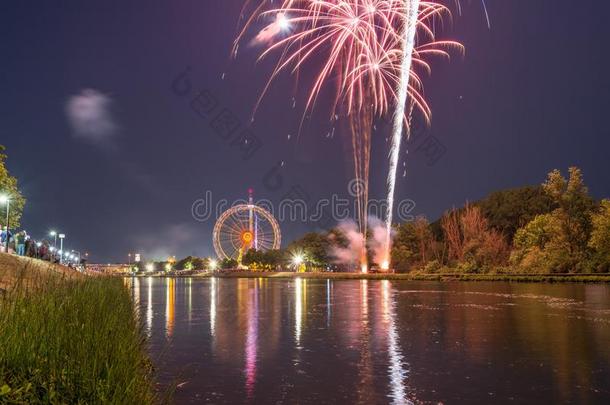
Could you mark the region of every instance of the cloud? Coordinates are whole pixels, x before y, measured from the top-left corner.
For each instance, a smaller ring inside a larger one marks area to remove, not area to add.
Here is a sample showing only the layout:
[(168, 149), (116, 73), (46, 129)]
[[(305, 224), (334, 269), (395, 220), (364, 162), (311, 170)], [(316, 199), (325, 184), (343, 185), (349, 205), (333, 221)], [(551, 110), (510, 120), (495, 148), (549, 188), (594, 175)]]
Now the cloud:
[(84, 89), (78, 94), (71, 97), (68, 101), (66, 107), (66, 113), (73, 132), (73, 136), (96, 144), (103, 144), (110, 141), (117, 131), (117, 126), (112, 116), (111, 110), (112, 100), (110, 97), (94, 89)]
[(144, 260), (164, 260), (173, 255), (180, 257), (188, 253), (194, 253), (193, 249), (197, 250), (201, 242), (201, 229), (196, 225), (184, 223), (170, 225), (156, 230), (158, 231), (132, 237), (132, 242), (135, 247), (137, 252), (142, 254)]

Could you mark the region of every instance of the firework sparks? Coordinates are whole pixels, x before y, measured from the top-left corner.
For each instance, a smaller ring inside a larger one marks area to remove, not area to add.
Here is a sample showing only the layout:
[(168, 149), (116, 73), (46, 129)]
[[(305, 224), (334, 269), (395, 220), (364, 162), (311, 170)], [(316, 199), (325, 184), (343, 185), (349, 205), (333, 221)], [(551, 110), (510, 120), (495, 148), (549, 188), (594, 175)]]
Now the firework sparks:
[[(404, 89), (415, 107), (429, 120), (430, 110), (422, 94), (423, 85), (416, 68), (428, 72), (430, 67), (425, 58), (432, 55), (449, 56), (448, 50), (462, 47), (459, 43), (451, 41), (437, 41), (431, 23), (435, 17), (441, 18), (449, 14), (448, 8), (435, 2), (408, 0), (286, 0), (275, 8), (267, 9), (266, 5), (273, 7), (276, 2), (265, 0), (259, 3), (235, 42), (235, 50), (251, 25), (260, 19), (273, 21), (258, 33), (254, 42), (271, 44), (260, 56), (260, 60), (278, 52), (280, 58), (269, 79), (269, 84), (283, 71), (295, 73), (308, 61), (316, 55), (324, 55), (324, 60), (311, 86), (305, 110), (312, 109), (320, 92), (329, 80), (337, 83), (337, 96), (330, 112), (331, 117), (337, 114), (339, 105), (346, 107), (346, 116), (371, 105), (375, 116), (382, 116), (391, 111), (401, 96), (400, 89)], [(405, 48), (403, 30), (406, 22), (415, 18), (416, 23), (408, 32), (414, 36), (418, 32), (418, 45)], [(406, 70), (403, 60), (412, 60), (406, 65), (414, 67)], [(409, 55), (403, 59), (405, 49), (410, 49)], [(290, 27), (292, 31), (283, 36)]]
[(396, 102), (396, 109), (394, 115), (393, 131), (390, 152), (390, 160), (388, 178), (388, 207), (386, 215), (386, 232), (385, 255), (382, 266), (386, 271), (389, 267), (391, 252), (391, 232), (395, 191), (396, 178), (398, 166), (399, 155), (403, 131), (403, 124), (408, 93), (409, 79), (413, 59), (412, 57), (415, 46), (415, 40), (419, 10), (420, 0), (410, 0), (406, 3), (408, 7), (406, 18), (403, 24), (403, 39), (401, 75)]
[[(458, 42), (437, 40), (434, 29), (435, 21), (451, 15), (447, 7), (434, 1), (414, 0), (260, 0), (248, 0), (242, 11), (243, 27), (235, 42), (234, 51), (235, 55), (239, 44), (250, 28), (259, 20), (272, 21), (258, 33), (252, 43), (268, 45), (260, 56), (260, 60), (277, 53), (278, 61), (255, 107), (255, 112), (273, 80), (285, 70), (296, 75), (310, 59), (322, 60), (312, 82), (305, 106), (303, 118), (313, 109), (322, 90), (330, 82), (336, 84), (336, 95), (330, 111), (331, 122), (338, 116), (347, 116), (351, 128), (356, 178), (364, 184), (364, 190), (359, 196), (359, 221), (362, 233), (366, 235), (366, 217), (371, 129), (374, 119), (393, 112), (394, 118), (390, 157), (390, 172), (388, 178), (388, 192), (387, 235), (390, 235), (394, 194), (400, 146), (404, 128), (408, 128), (408, 117), (416, 110), (429, 122), (431, 111), (423, 95), (423, 87), (420, 72), (430, 73), (431, 68), (427, 60), (430, 56), (448, 57), (452, 49), (463, 50)], [(389, 261), (390, 240), (388, 236), (384, 263)]]
[(290, 28), (290, 23), (288, 19), (284, 13), (279, 12), (276, 16), (276, 18), (274, 22), (265, 28), (252, 40), (251, 45), (263, 45), (272, 43), (280, 34), (289, 30)]

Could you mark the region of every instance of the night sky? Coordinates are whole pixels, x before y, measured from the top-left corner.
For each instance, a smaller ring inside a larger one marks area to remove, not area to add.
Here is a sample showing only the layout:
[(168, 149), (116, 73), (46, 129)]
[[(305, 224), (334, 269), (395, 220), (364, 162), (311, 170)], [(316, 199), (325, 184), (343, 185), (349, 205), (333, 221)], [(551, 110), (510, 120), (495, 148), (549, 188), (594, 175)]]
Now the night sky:
[[(289, 75), (282, 76), (271, 89), (250, 126), (249, 118), (272, 65), (254, 62), (259, 50), (242, 45), (236, 61), (229, 58), (242, 0), (157, 1), (4, 1), (0, 7), (0, 143), (7, 147), (9, 171), (17, 177), (28, 201), (21, 225), (37, 238), (53, 228), (66, 233), (68, 248), (91, 252), (93, 261), (125, 261), (129, 252), (141, 252), (151, 257), (213, 254), (211, 236), (214, 220), (198, 222), (190, 215), (193, 202), (211, 191), (214, 200), (246, 198), (247, 188), (254, 187), (257, 197), (277, 202), (296, 185), (312, 201), (336, 194), (347, 197), (347, 182), (353, 177), (349, 133), (338, 126), (333, 137), (323, 100), (297, 136), (303, 105), (303, 94)], [(460, 40), (467, 48), (465, 57), (433, 64), (433, 76), (426, 79), (426, 95), (433, 110), (432, 126), (420, 139), (435, 137), (445, 152), (435, 163), (413, 143), (409, 148), (406, 177), (400, 177), (397, 199), (412, 199), (417, 204), (413, 212), (435, 220), (445, 209), (481, 198), (493, 190), (541, 183), (550, 169), (581, 166), (592, 194), (599, 198), (610, 196), (610, 173), (608, 116), (610, 57), (608, 53), (610, 3), (598, 0), (486, 0), (492, 25), (489, 30), (479, 1), (464, 1), (463, 14), (445, 36)], [(226, 109), (261, 141), (262, 146), (250, 159), (209, 127), (213, 117), (203, 118), (191, 109), (188, 102), (201, 89), (214, 96), (219, 110)], [(77, 127), (71, 119), (69, 103), (82, 94), (96, 97), (107, 108), (106, 137)], [(389, 129), (379, 122), (372, 146), (371, 197), (384, 198)], [(316, 229), (320, 224), (281, 223), (285, 244), (305, 231)], [(188, 67), (193, 94), (180, 97), (172, 88), (173, 80)], [(282, 187), (270, 189), (264, 180), (268, 171), (281, 161)]]

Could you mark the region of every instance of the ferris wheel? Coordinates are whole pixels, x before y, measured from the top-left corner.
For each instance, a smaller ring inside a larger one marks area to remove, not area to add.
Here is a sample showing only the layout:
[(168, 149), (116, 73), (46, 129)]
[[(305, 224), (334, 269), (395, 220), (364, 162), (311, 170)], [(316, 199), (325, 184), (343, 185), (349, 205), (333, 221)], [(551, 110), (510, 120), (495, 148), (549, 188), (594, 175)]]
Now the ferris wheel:
[(279, 224), (270, 212), (263, 208), (254, 204), (251, 190), (249, 190), (249, 200), (247, 204), (235, 205), (223, 213), (216, 222), (213, 232), (213, 243), (216, 254), (221, 259), (234, 259), (241, 264), (242, 257), (248, 250), (253, 249), (260, 251), (276, 250), (280, 248), (281, 236)]

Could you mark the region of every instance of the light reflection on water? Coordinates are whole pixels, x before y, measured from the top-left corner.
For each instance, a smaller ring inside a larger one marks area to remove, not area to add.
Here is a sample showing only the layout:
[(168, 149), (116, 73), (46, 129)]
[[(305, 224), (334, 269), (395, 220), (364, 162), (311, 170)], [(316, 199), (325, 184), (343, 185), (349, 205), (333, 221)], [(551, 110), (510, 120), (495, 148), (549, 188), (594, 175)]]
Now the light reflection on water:
[(389, 367), (391, 382), (391, 393), (392, 403), (401, 404), (407, 403), (406, 398), (406, 392), (404, 384), (407, 374), (403, 360), (404, 359), (400, 349), (399, 338), (395, 322), (395, 306), (391, 299), (391, 289), (389, 280), (381, 280), (382, 290), (382, 304), (384, 320), (387, 326), (387, 333), (389, 357), (390, 362)]
[(149, 347), (163, 386), (174, 382), (180, 386), (174, 397), (177, 402), (240, 403), (439, 403), (515, 401), (520, 402), (604, 402), (610, 399), (610, 287), (601, 285), (563, 285), (488, 283), (424, 283), (400, 281), (347, 280), (193, 279), (134, 278), (128, 280), (149, 340)]

